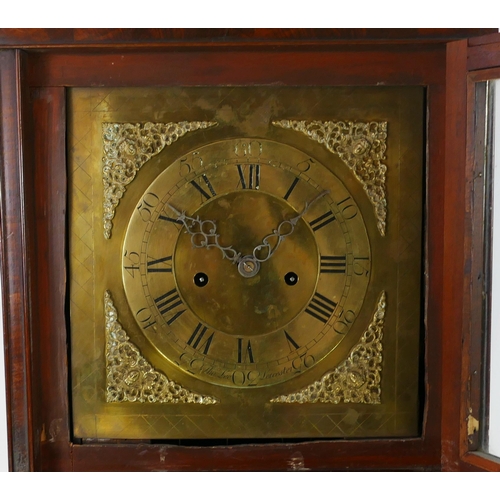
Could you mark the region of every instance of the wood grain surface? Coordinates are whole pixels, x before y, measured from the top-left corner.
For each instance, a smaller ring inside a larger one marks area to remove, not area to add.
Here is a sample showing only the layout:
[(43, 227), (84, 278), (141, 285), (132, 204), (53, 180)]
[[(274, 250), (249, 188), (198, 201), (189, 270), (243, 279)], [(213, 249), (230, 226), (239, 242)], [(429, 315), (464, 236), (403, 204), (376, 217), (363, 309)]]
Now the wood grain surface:
[(374, 28), (233, 28), (192, 28), (158, 29), (148, 28), (126, 29), (111, 29), (99, 28), (95, 29), (63, 28), (10, 29), (2, 28), (0, 32), (0, 46), (13, 47), (37, 47), (105, 45), (132, 44), (169, 44), (193, 42), (225, 43), (266, 42), (329, 41), (367, 41), (390, 40), (409, 41), (438, 40), (442, 41), (482, 35), (499, 31), (494, 28), (396, 28), (392, 29)]

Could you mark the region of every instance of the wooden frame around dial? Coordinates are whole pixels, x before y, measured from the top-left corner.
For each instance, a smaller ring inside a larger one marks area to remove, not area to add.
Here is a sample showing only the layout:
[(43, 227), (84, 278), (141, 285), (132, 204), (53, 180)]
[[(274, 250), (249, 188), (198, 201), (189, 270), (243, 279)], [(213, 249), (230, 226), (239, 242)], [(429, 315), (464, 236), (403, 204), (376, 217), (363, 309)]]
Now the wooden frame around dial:
[[(12, 470), (279, 470), (307, 468), (317, 470), (429, 470), (492, 467), (479, 459), (463, 459), (463, 424), (455, 415), (463, 400), (454, 385), (457, 376), (468, 380), (460, 349), (462, 335), (470, 317), (465, 287), (471, 278), (466, 264), (468, 245), (456, 255), (462, 241), (473, 242), (474, 234), (469, 226), (467, 196), (470, 189), (466, 174), (464, 140), (466, 128), (465, 83), (467, 55), (477, 54), (479, 69), (498, 65), (498, 40), (494, 40), (497, 57), (483, 56), (477, 44), (468, 48), (466, 39), (446, 45), (450, 40), (494, 32), (489, 30), (347, 30), (257, 30), (251, 33), (233, 31), (231, 39), (220, 40), (218, 30), (195, 32), (165, 30), (158, 40), (152, 32), (130, 30), (92, 31), (0, 30), (0, 77), (2, 193), (2, 269), (3, 273), (10, 464)], [(271, 84), (278, 81), (285, 85), (419, 85), (427, 88), (427, 212), (425, 285), (426, 289), (424, 406), (421, 437), (402, 439), (247, 444), (238, 446), (168, 447), (148, 442), (105, 442), (80, 444), (72, 439), (69, 392), (66, 286), (66, 88), (74, 86), (158, 86), (162, 85)]]

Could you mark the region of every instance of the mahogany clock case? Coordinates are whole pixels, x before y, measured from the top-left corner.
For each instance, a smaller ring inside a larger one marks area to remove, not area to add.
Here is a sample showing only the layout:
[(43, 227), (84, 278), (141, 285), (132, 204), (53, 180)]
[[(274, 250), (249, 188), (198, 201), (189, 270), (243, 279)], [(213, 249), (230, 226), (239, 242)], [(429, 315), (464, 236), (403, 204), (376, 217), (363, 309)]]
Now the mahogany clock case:
[[(453, 238), (463, 238), (467, 228), (446, 222), (442, 214), (454, 207), (463, 207), (464, 182), (458, 171), (446, 169), (444, 141), (447, 121), (445, 110), (456, 109), (453, 94), (460, 96), (459, 86), (446, 88), (446, 72), (466, 75), (463, 55), (467, 53), (467, 41), (448, 44), (441, 36), (460, 37), (477, 33), (454, 31), (421, 31), (421, 39), (406, 39), (401, 44), (382, 39), (366, 41), (367, 31), (358, 40), (334, 39), (342, 34), (334, 30), (328, 32), (329, 40), (304, 41), (301, 37), (327, 34), (290, 30), (280, 38), (236, 40), (226, 43), (181, 40), (186, 32), (170, 33), (172, 44), (148, 40), (124, 42), (131, 32), (111, 32), (111, 45), (100, 44), (75, 46), (60, 33), (59, 46), (49, 44), (39, 49), (36, 32), (11, 32), (10, 47), (1, 51), (2, 157), (2, 249), (7, 357), (7, 374), (11, 462), (12, 470), (284, 470), (290, 467), (290, 456), (299, 457), (303, 467), (320, 470), (351, 469), (437, 469), (441, 467), (441, 436), (455, 432), (456, 426), (440, 420), (457, 405), (449, 376), (442, 378), (442, 361), (453, 373), (462, 363), (442, 356), (447, 345), (456, 356), (458, 342), (450, 326), (456, 321), (446, 303), (461, 300), (457, 288), (451, 293), (446, 256)], [(71, 356), (67, 348), (71, 333), (68, 322), (68, 272), (65, 262), (68, 255), (67, 180), (68, 88), (101, 86), (118, 87), (249, 85), (277, 84), (288, 86), (371, 86), (382, 85), (426, 88), (426, 224), (423, 236), (424, 331), (422, 365), (422, 409), (419, 436), (408, 438), (307, 441), (196, 447), (164, 445), (146, 440), (75, 442), (72, 429), (70, 377)], [(253, 35), (263, 37), (271, 35), (266, 29)], [(455, 456), (457, 448), (447, 448), (448, 455)], [(264, 449), (268, 460), (260, 461)], [(459, 188), (450, 192), (450, 182)], [(16, 48), (18, 36), (25, 37)]]

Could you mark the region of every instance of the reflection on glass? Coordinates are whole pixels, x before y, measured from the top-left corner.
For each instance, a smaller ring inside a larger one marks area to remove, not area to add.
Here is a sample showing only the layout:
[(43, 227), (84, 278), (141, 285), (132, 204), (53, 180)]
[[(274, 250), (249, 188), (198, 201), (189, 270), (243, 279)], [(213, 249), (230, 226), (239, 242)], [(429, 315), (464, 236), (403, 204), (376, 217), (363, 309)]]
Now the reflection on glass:
[(493, 189), (492, 242), (491, 305), (491, 320), (489, 350), (489, 365), (490, 369), (489, 380), (489, 389), (486, 395), (489, 402), (486, 413), (486, 417), (488, 424), (488, 431), (485, 437), (485, 448), (490, 454), (500, 457), (500, 160), (500, 80), (488, 81), (489, 91), (489, 103), (488, 107), (490, 115), (488, 121), (489, 128), (487, 148), (489, 155), (489, 160), (493, 174)]

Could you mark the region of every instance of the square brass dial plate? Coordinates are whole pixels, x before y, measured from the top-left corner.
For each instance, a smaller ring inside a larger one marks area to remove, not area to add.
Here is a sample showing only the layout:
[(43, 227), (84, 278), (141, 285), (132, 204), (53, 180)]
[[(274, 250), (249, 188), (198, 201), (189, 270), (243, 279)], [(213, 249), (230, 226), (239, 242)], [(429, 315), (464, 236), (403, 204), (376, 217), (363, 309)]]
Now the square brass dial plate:
[(71, 374), (74, 437), (88, 439), (328, 438), (417, 436), (420, 428), (420, 367), (423, 304), (421, 290), (423, 273), (424, 87), (274, 87), (74, 88), (68, 94), (69, 207)]

